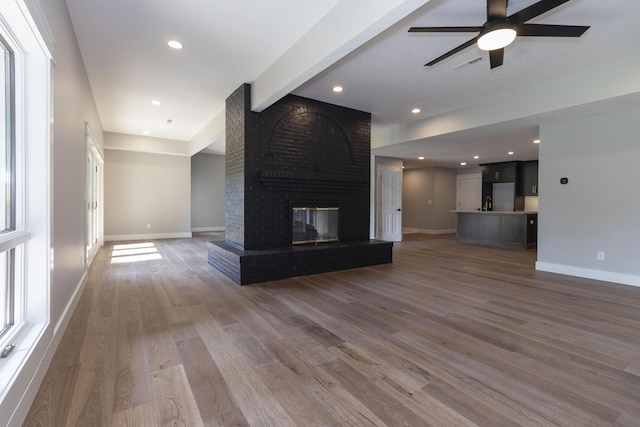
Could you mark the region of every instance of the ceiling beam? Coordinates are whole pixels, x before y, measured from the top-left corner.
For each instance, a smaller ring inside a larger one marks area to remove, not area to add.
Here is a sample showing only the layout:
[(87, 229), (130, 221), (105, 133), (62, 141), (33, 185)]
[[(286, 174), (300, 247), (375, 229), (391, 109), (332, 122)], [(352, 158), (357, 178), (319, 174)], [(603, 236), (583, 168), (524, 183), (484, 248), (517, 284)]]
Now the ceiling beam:
[(314, 26), (252, 83), (252, 111), (261, 111), (291, 92), (310, 79), (417, 9), (431, 0), (390, 0), (375, 2), (368, 0), (349, 0), (339, 2), (327, 15)]
[(188, 154), (191, 156), (205, 149), (207, 149), (209, 153), (224, 155), (225, 151), (225, 138), (226, 116), (226, 109), (224, 108), (220, 112), (205, 125), (188, 143)]

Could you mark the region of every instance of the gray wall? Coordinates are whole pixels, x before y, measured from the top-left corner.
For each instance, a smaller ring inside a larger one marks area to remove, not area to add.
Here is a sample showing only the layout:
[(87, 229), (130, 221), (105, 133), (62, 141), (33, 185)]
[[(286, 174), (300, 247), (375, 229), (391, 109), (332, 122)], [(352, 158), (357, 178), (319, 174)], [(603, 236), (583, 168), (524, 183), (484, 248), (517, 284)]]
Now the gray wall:
[(469, 166), (467, 167), (461, 167), (456, 170), (457, 171), (457, 175), (466, 175), (482, 173), (482, 167), (480, 166)]
[(192, 231), (205, 231), (220, 230), (224, 229), (225, 221), (225, 156), (202, 153), (194, 155), (191, 159), (191, 227)]
[(66, 7), (64, 0), (40, 2), (55, 43), (48, 44), (53, 56), (52, 71), (53, 103), (52, 161), (53, 180), (52, 193), (53, 209), (52, 242), (55, 264), (52, 270), (51, 289), (51, 320), (54, 325), (60, 320), (84, 274), (85, 268), (80, 261), (84, 257), (85, 245), (85, 215), (84, 202), (85, 180), (85, 121), (89, 123), (94, 133), (99, 140), (94, 142), (102, 148), (102, 127), (93, 98), (84, 66)]
[[(596, 116), (574, 121), (543, 126), (540, 130), (541, 141), (539, 155), (539, 186), (544, 190), (539, 197), (538, 269), (640, 285), (640, 175), (640, 108), (631, 110)], [(605, 260), (597, 261), (597, 251), (605, 252)], [(570, 182), (566, 185), (560, 185), (559, 179), (566, 176)]]
[(450, 232), (455, 229), (455, 214), (450, 212), (456, 208), (456, 170), (444, 168), (433, 167), (431, 168), (405, 169), (403, 176), (403, 228), (409, 231), (436, 232)]
[(145, 238), (191, 237), (191, 161), (190, 157), (111, 150), (107, 150), (105, 156), (104, 211), (105, 223), (105, 240), (117, 240)]

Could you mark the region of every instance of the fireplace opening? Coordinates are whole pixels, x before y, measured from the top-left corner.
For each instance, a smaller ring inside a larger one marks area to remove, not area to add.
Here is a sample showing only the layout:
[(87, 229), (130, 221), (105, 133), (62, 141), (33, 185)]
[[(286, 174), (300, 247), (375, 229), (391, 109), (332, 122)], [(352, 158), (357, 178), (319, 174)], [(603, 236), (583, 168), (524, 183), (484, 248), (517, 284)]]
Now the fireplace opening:
[(292, 207), (292, 245), (338, 241), (338, 233), (339, 207), (308, 207)]

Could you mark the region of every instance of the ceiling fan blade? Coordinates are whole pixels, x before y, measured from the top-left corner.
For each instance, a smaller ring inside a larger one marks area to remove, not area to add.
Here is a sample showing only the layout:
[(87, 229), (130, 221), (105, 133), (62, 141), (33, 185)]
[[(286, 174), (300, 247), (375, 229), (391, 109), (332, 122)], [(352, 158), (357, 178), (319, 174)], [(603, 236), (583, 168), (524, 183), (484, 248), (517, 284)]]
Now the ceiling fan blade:
[(591, 27), (587, 26), (561, 25), (534, 24), (523, 24), (518, 27), (517, 32), (518, 36), (530, 36), (553, 37), (579, 37)]
[(507, 4), (508, 0), (487, 0), (487, 21), (489, 22), (497, 20), (504, 20), (506, 17), (507, 8)]
[(465, 49), (470, 46), (474, 45), (476, 42), (478, 37), (476, 37), (472, 39), (455, 48), (435, 59), (424, 65), (427, 66), (431, 66)]
[(570, 0), (542, 0), (520, 11), (515, 13), (508, 17), (509, 22), (517, 25), (521, 24), (527, 21), (559, 6), (565, 3)]
[(492, 69), (500, 66), (503, 65), (504, 55), (504, 48), (500, 48), (502, 49), (498, 49), (490, 51), (489, 50), (490, 60), (490, 68)]
[(483, 27), (471, 26), (467, 26), (465, 27), (411, 27), (407, 32), (479, 32)]

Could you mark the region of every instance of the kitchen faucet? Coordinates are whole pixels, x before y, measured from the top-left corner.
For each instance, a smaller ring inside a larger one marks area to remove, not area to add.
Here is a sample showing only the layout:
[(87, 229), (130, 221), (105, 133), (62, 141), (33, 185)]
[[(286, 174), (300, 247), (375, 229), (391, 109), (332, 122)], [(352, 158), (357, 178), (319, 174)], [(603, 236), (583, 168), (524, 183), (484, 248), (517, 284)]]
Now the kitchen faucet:
[(484, 208), (485, 211), (491, 211), (492, 209), (491, 196), (487, 195), (485, 199), (485, 203)]

